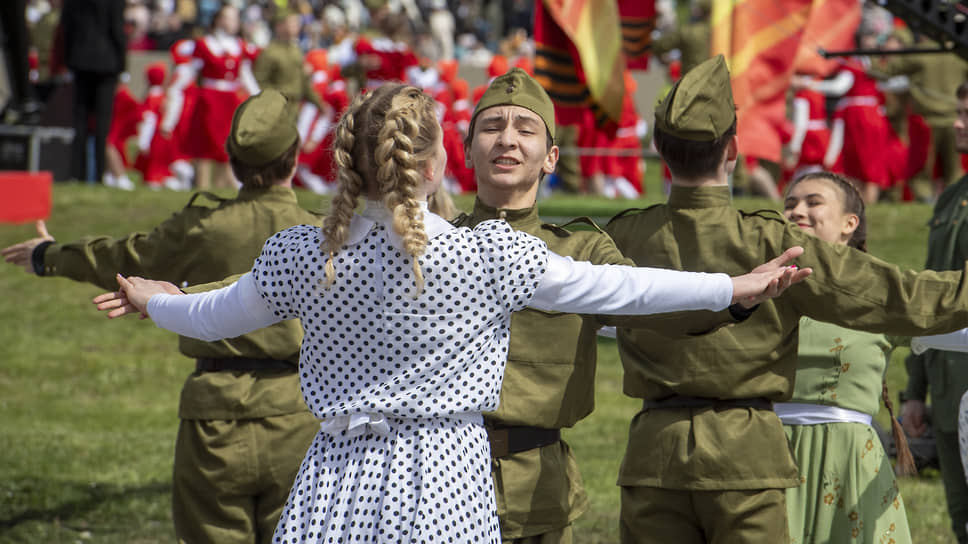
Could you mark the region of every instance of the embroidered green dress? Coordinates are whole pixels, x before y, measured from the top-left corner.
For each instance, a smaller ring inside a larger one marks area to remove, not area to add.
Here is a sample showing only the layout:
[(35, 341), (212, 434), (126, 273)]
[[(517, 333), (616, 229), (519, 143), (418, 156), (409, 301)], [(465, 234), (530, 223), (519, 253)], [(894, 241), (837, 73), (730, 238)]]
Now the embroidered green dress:
[[(883, 335), (856, 331), (804, 317), (800, 321), (798, 361), (792, 405), (776, 405), (801, 475), (801, 486), (786, 489), (786, 496), (791, 544), (828, 543), (910, 544), (911, 539), (904, 506), (890, 462), (874, 429), (868, 424), (855, 421), (876, 414), (880, 406), (882, 378), (893, 346)], [(792, 421), (839, 419), (837, 423), (787, 424)]]

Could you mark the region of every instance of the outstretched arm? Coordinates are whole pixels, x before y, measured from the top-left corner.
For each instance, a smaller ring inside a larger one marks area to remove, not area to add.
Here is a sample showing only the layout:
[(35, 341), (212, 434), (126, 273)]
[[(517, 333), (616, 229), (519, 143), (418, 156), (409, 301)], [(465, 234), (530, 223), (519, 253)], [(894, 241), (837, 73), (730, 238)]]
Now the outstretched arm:
[(596, 266), (586, 262), (579, 262), (550, 253), (547, 271), (528, 306), (543, 310), (590, 314), (640, 315), (688, 310), (720, 310), (737, 301), (749, 307), (780, 294), (790, 285), (800, 282), (812, 273), (810, 269), (799, 269), (787, 266), (788, 262), (802, 254), (804, 249), (795, 247), (744, 275), (731, 278), (723, 274), (696, 273), (662, 269), (611, 265)]
[(138, 277), (124, 278), (118, 275), (119, 291), (98, 296), (93, 300), (99, 310), (109, 312), (108, 317), (113, 318), (136, 312), (153, 319), (158, 326), (179, 334), (207, 341), (235, 337), (273, 324), (282, 320), (269, 310), (258, 291), (251, 274), (245, 274), (235, 283), (221, 289), (189, 295), (183, 293), (170, 283), (143, 279)]
[(38, 220), (35, 227), (39, 236), (0, 250), (0, 256), (7, 262), (16, 266), (22, 266), (27, 273), (36, 273), (33, 263), (32, 258), (34, 250), (41, 244), (47, 242), (54, 242), (54, 238), (48, 233), (44, 220)]

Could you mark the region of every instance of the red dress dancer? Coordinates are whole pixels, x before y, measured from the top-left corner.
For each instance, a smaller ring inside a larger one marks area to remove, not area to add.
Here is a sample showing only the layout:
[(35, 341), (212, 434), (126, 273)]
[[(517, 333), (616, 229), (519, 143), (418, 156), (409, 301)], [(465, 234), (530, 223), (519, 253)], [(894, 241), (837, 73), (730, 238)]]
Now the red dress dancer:
[(623, 107), (615, 137), (611, 139), (610, 146), (613, 150), (630, 153), (621, 155), (617, 154), (604, 157), (605, 195), (609, 197), (637, 198), (643, 192), (639, 152), (641, 148), (641, 141), (646, 135), (647, 125), (637, 112), (634, 96), (637, 85), (630, 73), (625, 72), (626, 91), (623, 101)]
[(825, 95), (819, 91), (803, 88), (795, 92), (793, 103), (793, 132), (789, 146), (792, 156), (797, 161), (792, 165), (794, 171), (793, 175), (794, 179), (808, 172), (832, 168), (839, 154), (839, 150), (833, 151), (828, 155), (831, 139), (831, 133), (827, 120)]
[(838, 101), (834, 122), (840, 121), (843, 125), (843, 169), (845, 174), (865, 183), (865, 199), (869, 202), (876, 201), (880, 191), (891, 186), (891, 177), (888, 169), (886, 152), (890, 130), (890, 126), (883, 112), (883, 97), (877, 87), (877, 81), (866, 73), (869, 62), (864, 58), (854, 57), (845, 62), (841, 74), (851, 74), (852, 84), (846, 94)]
[(301, 156), (298, 174), (301, 181), (308, 187), (317, 192), (329, 192), (337, 178), (332, 146), (334, 137), (334, 130), (341, 115), (347, 108), (350, 100), (345, 80), (342, 78), (339, 66), (334, 64), (326, 68), (320, 56), (307, 57), (307, 62), (314, 66), (312, 77), (314, 88), (328, 107), (328, 111), (321, 112), (311, 104), (306, 105), (300, 115), (300, 134), (305, 131), (307, 141), (319, 142), (313, 150)]
[(165, 135), (159, 127), (165, 95), (164, 83), (167, 75), (166, 63), (162, 62), (153, 62), (146, 67), (146, 76), (149, 84), (149, 88), (141, 109), (141, 118), (138, 128), (138, 142), (139, 154), (135, 162), (135, 168), (141, 172), (145, 183), (154, 189), (161, 188), (166, 180), (172, 176), (168, 166), (173, 162), (174, 145), (171, 135)]
[(125, 168), (130, 167), (131, 163), (127, 155), (127, 141), (136, 134), (140, 113), (140, 104), (124, 80), (118, 84), (114, 99), (112, 119), (107, 138), (107, 145), (113, 148), (119, 155)]
[(406, 70), (410, 67), (419, 64), (416, 56), (404, 42), (397, 42), (385, 37), (372, 38), (360, 37), (355, 44), (355, 52), (365, 69), (366, 89), (374, 89), (390, 81), (406, 82)]
[(260, 91), (251, 71), (251, 63), (257, 53), (240, 38), (221, 32), (217, 32), (196, 40), (192, 65), (200, 76), (197, 101), (190, 128), (189, 141), (196, 157), (222, 163), (228, 162), (228, 156), (223, 146), (230, 133), (232, 116), (247, 94), (255, 94)]

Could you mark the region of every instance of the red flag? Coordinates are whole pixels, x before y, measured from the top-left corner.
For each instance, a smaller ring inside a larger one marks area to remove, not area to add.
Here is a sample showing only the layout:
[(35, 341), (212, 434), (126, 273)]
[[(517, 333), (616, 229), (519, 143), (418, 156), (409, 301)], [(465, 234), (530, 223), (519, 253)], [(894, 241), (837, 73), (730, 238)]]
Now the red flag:
[(20, 223), (48, 218), (51, 212), (52, 200), (52, 175), (50, 171), (33, 172), (5, 171), (0, 173), (0, 194), (4, 195), (0, 200), (0, 222), (13, 223)]
[(854, 45), (854, 37), (861, 20), (862, 11), (861, 4), (855, 0), (814, 0), (800, 43), (794, 63), (796, 73), (810, 75), (820, 78), (826, 77), (839, 68), (838, 59), (824, 59), (818, 51), (818, 47), (830, 51), (852, 49)]

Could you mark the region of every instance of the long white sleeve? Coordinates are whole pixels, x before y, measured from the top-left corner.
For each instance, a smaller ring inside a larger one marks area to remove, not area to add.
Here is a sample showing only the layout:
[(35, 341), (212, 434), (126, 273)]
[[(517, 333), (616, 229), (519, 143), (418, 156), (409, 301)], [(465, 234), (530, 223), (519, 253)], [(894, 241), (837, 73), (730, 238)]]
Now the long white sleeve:
[(830, 169), (836, 162), (842, 150), (844, 142), (844, 133), (845, 127), (843, 119), (835, 119), (832, 126), (830, 139), (824, 156), (823, 163), (825, 168)]
[(686, 272), (653, 268), (613, 265), (594, 265), (549, 252), (547, 271), (541, 279), (529, 306), (541, 310), (586, 314), (640, 315), (687, 310), (720, 310), (726, 308), (732, 301), (732, 282), (729, 275)]
[(149, 148), (155, 133), (157, 126), (158, 117), (153, 111), (147, 111), (143, 114), (142, 121), (138, 128), (137, 142), (139, 151), (146, 152)]
[(239, 69), (239, 80), (243, 86), (250, 95), (257, 95), (260, 91), (260, 87), (253, 73), (251, 61), (247, 60), (243, 60), (240, 64)]
[(168, 89), (166, 103), (161, 124), (161, 129), (165, 132), (169, 133), (173, 131), (181, 115), (182, 110), (184, 106), (184, 92), (188, 85), (197, 77), (198, 67), (194, 64), (201, 61), (192, 61), (194, 62), (177, 65), (174, 69), (174, 77)]
[(927, 336), (913, 337), (911, 341), (911, 349), (914, 354), (919, 355), (930, 349), (934, 349), (946, 351), (968, 352), (968, 328), (945, 334)]
[(854, 77), (852, 73), (846, 70), (841, 70), (834, 78), (825, 80), (811, 80), (808, 85), (811, 89), (821, 93), (827, 96), (841, 96), (848, 92), (854, 84)]
[(803, 98), (795, 98), (793, 101), (793, 119), (794, 131), (789, 146), (790, 149), (793, 153), (800, 154), (807, 130), (807, 126), (809, 119), (809, 102)]
[(301, 142), (305, 143), (308, 139), (310, 135), (310, 131), (313, 122), (319, 111), (317, 107), (311, 103), (306, 102), (301, 105), (297, 119), (297, 131), (300, 137)]
[(274, 324), (280, 320), (268, 307), (258, 291), (252, 273), (246, 273), (235, 283), (221, 289), (189, 295), (172, 295), (162, 294), (151, 296), (147, 306), (148, 313), (157, 326), (181, 335), (208, 341), (231, 338)]

